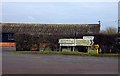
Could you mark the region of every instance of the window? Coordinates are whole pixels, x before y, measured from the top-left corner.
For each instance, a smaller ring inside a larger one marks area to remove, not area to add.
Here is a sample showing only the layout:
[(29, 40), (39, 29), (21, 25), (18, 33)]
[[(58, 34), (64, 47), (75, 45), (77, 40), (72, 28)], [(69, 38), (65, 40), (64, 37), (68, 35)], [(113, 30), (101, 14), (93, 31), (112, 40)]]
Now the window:
[(12, 34), (8, 34), (8, 40), (14, 40), (14, 35)]

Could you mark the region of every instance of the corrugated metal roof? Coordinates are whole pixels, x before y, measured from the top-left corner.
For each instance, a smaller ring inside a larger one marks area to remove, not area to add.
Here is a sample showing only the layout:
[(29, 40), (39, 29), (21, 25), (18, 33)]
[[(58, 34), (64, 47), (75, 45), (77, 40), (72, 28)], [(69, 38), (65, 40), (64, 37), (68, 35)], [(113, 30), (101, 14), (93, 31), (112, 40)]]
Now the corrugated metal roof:
[(100, 29), (100, 24), (39, 24), (25, 23), (0, 23), (1, 26), (2, 24), (2, 32), (4, 33), (8, 32), (17, 33), (42, 33), (46, 34), (44, 33), (48, 34), (46, 33), (51, 34), (57, 34), (55, 33), (60, 34), (64, 34), (62, 33), (66, 34), (64, 33), (68, 34), (76, 32), (79, 33), (91, 33), (96, 34), (94, 33), (99, 33)]

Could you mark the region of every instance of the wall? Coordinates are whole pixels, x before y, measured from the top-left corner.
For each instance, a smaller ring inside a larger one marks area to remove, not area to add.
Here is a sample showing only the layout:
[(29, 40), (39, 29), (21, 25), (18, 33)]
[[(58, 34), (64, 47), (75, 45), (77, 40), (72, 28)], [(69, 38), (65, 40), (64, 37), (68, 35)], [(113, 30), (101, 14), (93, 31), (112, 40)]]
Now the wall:
[(15, 37), (14, 33), (2, 33), (2, 42), (15, 42)]

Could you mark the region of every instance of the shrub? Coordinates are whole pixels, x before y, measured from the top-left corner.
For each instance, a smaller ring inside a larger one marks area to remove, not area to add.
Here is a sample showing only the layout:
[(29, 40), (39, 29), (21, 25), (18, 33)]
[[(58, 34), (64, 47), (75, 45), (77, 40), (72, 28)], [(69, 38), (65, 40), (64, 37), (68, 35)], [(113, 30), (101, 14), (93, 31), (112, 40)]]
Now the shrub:
[(93, 55), (97, 55), (97, 51), (95, 50), (88, 50), (88, 54)]

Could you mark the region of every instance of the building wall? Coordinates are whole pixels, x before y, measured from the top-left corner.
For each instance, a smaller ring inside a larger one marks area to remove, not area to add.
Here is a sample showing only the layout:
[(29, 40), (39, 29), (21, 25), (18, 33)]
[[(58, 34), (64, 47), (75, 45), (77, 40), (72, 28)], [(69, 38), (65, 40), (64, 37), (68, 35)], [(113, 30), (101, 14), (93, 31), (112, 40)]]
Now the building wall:
[(15, 47), (16, 45), (16, 43), (14, 42), (0, 42), (0, 47)]
[(0, 34), (0, 42), (2, 42), (2, 34)]
[(15, 37), (14, 33), (2, 33), (2, 42), (15, 42)]
[(2, 33), (1, 35), (0, 33), (1, 38), (0, 39), (0, 47), (15, 47), (16, 45), (15, 41), (15, 37), (14, 33)]

